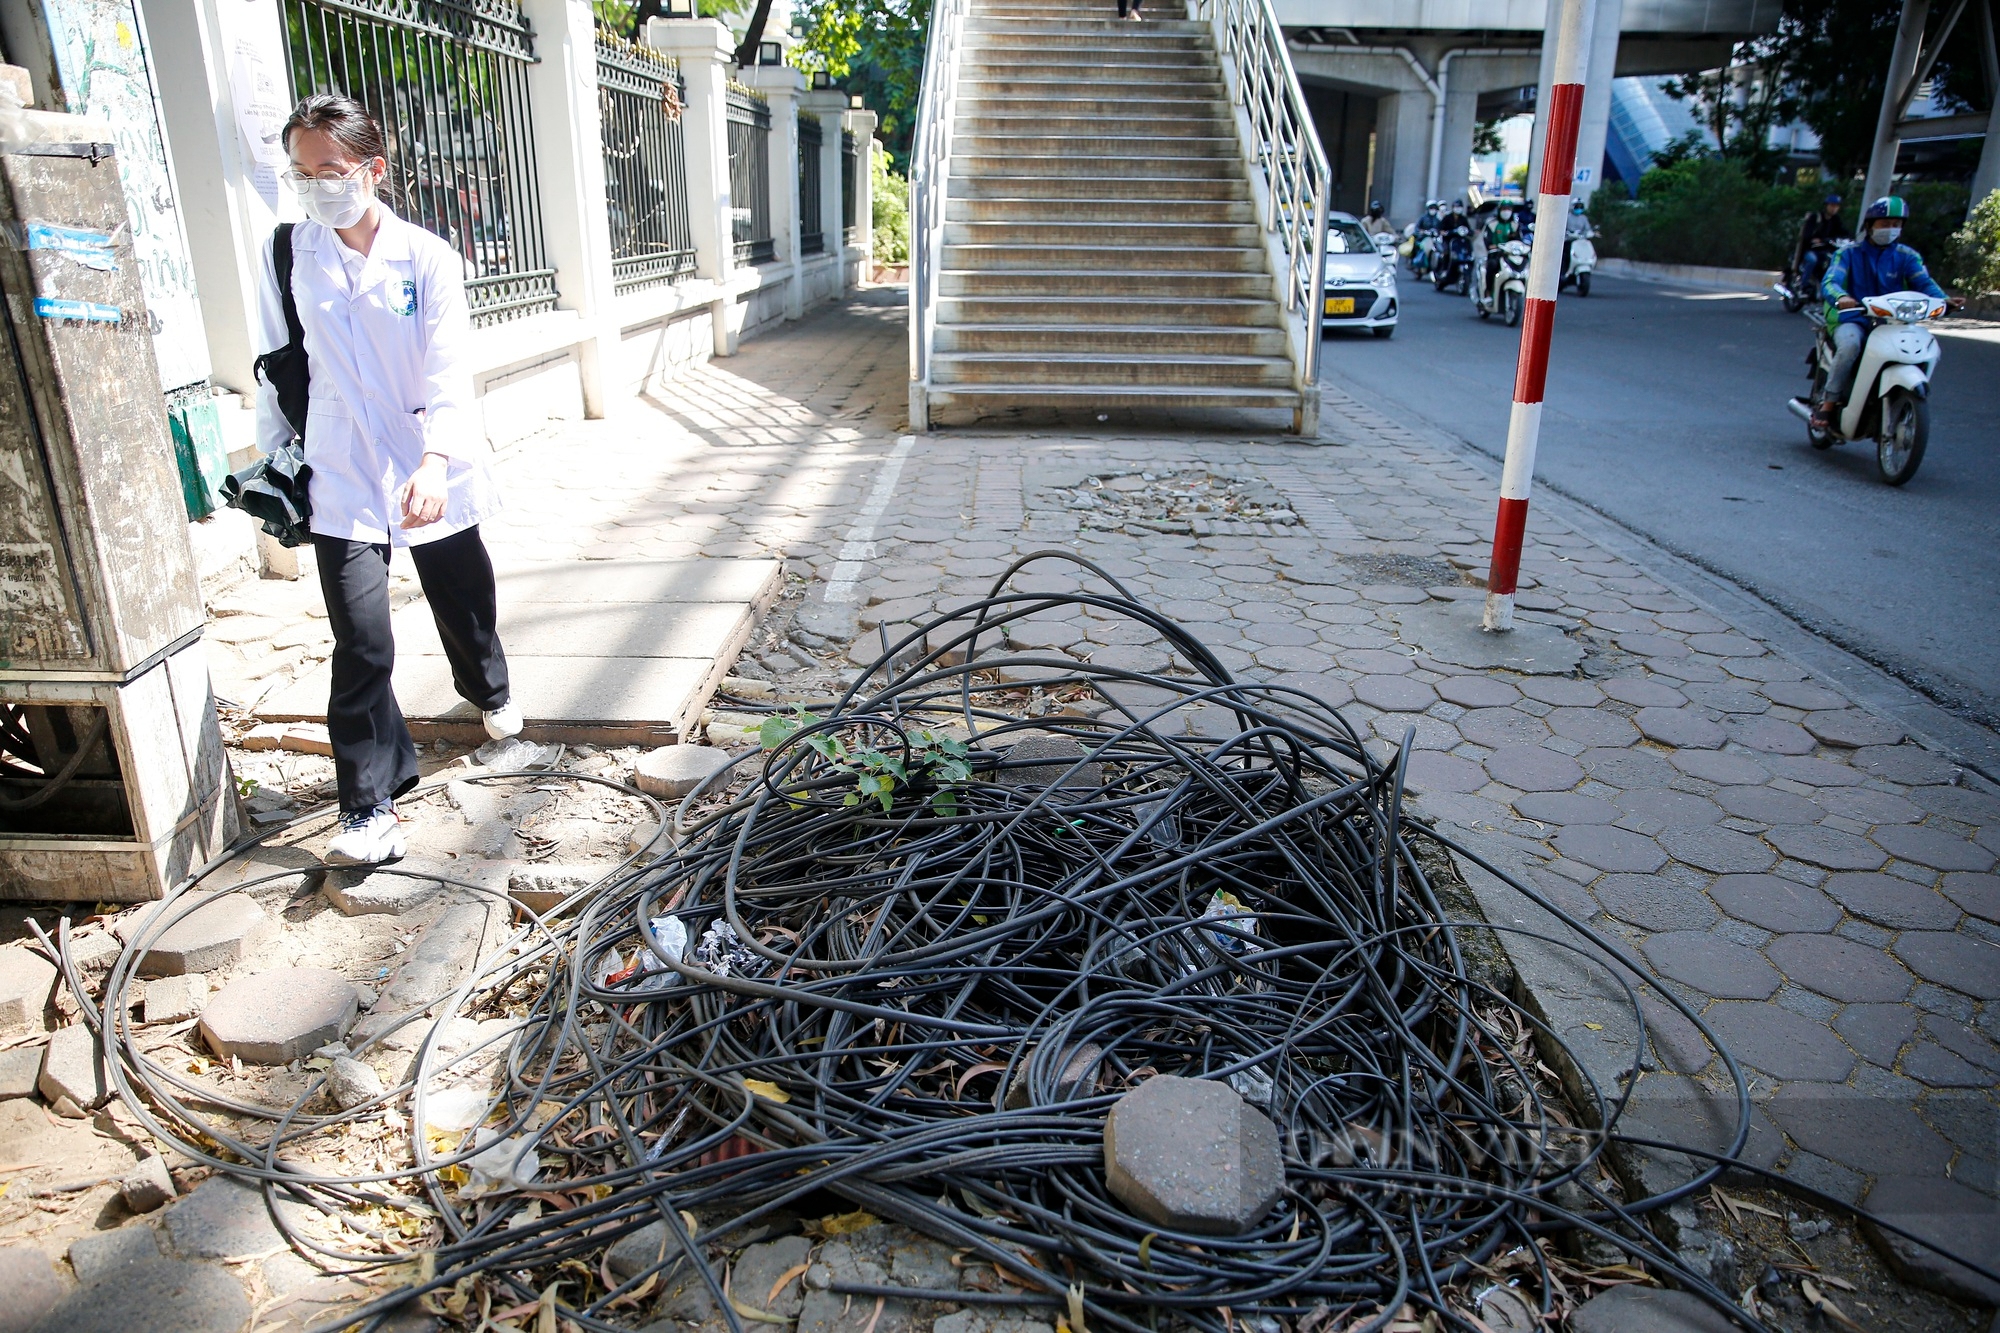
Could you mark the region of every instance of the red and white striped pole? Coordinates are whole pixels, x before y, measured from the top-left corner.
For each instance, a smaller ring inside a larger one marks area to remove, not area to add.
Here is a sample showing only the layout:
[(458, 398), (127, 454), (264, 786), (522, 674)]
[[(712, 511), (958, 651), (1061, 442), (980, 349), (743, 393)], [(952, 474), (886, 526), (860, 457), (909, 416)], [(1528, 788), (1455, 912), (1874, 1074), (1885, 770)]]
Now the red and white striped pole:
[(1591, 0), (1560, 0), (1555, 58), (1539, 172), (1539, 194), (1515, 384), (1482, 626), (1487, 631), (1511, 631), (1558, 289), (1590, 39)]

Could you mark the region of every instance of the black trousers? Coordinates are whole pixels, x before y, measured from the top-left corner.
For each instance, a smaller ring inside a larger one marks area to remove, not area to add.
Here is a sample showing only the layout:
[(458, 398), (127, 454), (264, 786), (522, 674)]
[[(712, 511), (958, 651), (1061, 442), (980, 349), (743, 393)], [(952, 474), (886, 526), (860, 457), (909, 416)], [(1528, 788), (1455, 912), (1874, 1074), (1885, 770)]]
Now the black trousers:
[[(319, 577), (334, 636), (328, 721), (341, 810), (363, 812), (409, 790), (419, 779), (415, 748), (391, 686), (394, 657), (388, 577), (391, 546), (314, 535)], [(476, 525), (452, 536), (408, 548), (438, 629), (458, 693), (481, 710), (497, 709), (509, 700), (508, 667), (497, 635), (497, 597), (493, 567)]]

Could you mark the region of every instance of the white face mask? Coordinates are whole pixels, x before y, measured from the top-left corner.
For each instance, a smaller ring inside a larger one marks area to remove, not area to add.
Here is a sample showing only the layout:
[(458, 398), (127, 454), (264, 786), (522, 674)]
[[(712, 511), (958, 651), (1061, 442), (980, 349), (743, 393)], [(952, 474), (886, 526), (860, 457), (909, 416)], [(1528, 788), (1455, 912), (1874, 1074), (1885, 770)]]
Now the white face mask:
[(366, 178), (366, 168), (357, 168), (351, 176), (335, 179), (303, 179), (287, 176), (287, 181), (300, 200), (303, 210), (310, 219), (337, 230), (352, 226), (361, 220), (374, 201), (372, 183)]
[(1871, 240), (1879, 246), (1887, 246), (1895, 244), (1899, 240), (1902, 229), (1899, 225), (1895, 227), (1877, 227), (1871, 233)]

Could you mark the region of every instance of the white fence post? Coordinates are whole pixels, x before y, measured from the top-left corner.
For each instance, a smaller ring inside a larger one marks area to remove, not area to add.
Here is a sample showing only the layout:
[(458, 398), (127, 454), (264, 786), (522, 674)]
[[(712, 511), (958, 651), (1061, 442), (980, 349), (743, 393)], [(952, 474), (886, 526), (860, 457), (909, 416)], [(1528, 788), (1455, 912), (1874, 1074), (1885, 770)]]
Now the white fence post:
[[(685, 86), (685, 106), (682, 117), (691, 238), (696, 254), (696, 275), (725, 287), (735, 268), (727, 118), (727, 83), (735, 68), (730, 30), (717, 20), (653, 20), (647, 26), (643, 44), (677, 58)], [(725, 291), (710, 303), (714, 355), (727, 356), (735, 353), (740, 323), (731, 318), (732, 299)]]
[(773, 230), (774, 252), (778, 262), (787, 264), (786, 319), (798, 319), (804, 310), (800, 242), (798, 109), (805, 78), (798, 70), (783, 66), (755, 66), (741, 70), (741, 82), (768, 98), (772, 121), (769, 138), (769, 198)]
[(850, 110), (846, 115), (845, 126), (857, 138), (856, 172), (856, 234), (853, 247), (861, 252), (858, 285), (864, 285), (872, 280), (874, 260), (872, 225), (872, 191), (874, 155), (882, 149), (873, 138), (878, 119), (875, 112), (863, 110)]
[(842, 149), (843, 118), (847, 107), (847, 95), (843, 92), (822, 90), (808, 93), (801, 98), (801, 105), (818, 117), (821, 129), (819, 184), (820, 190), (819, 207), (825, 255), (834, 260), (836, 277), (833, 294), (838, 295), (845, 285), (841, 277), (845, 264), (842, 218), (842, 175), (844, 168)]
[(593, 15), (588, 0), (522, 0), (523, 13), (535, 31), (537, 61), (527, 67), (545, 252), (555, 272), (560, 305), (578, 313), (587, 328), (576, 350), (585, 417), (602, 418), (606, 408), (606, 359), (615, 354), (617, 331), (612, 326), (615, 290), (601, 144)]

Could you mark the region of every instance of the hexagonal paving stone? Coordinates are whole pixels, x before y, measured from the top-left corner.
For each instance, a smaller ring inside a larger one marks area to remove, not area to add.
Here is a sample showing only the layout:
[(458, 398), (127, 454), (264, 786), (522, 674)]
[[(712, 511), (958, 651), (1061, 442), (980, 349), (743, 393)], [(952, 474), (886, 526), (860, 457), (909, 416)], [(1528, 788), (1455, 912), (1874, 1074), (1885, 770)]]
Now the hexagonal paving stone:
[(1851, 763), (1866, 773), (1908, 786), (1921, 786), (1956, 782), (1960, 769), (1949, 761), (1914, 744), (1903, 744), (1894, 746), (1870, 746), (1854, 751)]
[(1109, 1191), (1130, 1210), (1152, 1223), (1201, 1234), (1230, 1235), (1246, 1231), (1272, 1206), (1285, 1180), (1276, 1128), (1225, 1083), (1156, 1075), (1121, 1097), (1108, 1114), (1104, 1132), (1104, 1158)]
[[(1722, 812), (1713, 802), (1690, 793), (1658, 788), (1620, 793), (1615, 802), (1634, 819), (1645, 825), (1647, 831), (1708, 826), (1721, 820)], [(1627, 824), (1638, 832), (1640, 824)]]
[(1503, 707), (1516, 701), (1520, 696), (1518, 691), (1512, 684), (1477, 675), (1454, 675), (1438, 681), (1435, 688), (1440, 697), (1458, 706), (1470, 709)]
[(1857, 786), (1867, 781), (1868, 775), (1834, 759), (1810, 756), (1768, 755), (1761, 757), (1771, 775), (1788, 779), (1816, 787), (1842, 787)]
[(1816, 889), (1779, 876), (1760, 874), (1736, 874), (1719, 877), (1710, 887), (1710, 895), (1725, 912), (1738, 919), (1778, 932), (1828, 932), (1841, 921), (1841, 909)]
[(1534, 746), (1513, 745), (1500, 749), (1485, 761), (1486, 770), (1495, 780), (1524, 791), (1567, 791), (1582, 780), (1583, 772), (1574, 761), (1566, 756)]
[(1684, 695), (1660, 681), (1647, 678), (1619, 677), (1602, 682), (1602, 688), (1608, 697), (1639, 708), (1677, 708), (1684, 702)]
[(1757, 759), (1743, 753), (1693, 750), (1683, 749), (1672, 755), (1669, 760), (1675, 768), (1689, 776), (1724, 785), (1754, 784), (1766, 781), (1770, 774)]
[(1971, 825), (2000, 826), (2000, 799), (1979, 790), (1967, 787), (1933, 786), (1908, 794), (1924, 808)]
[(1891, 825), (1875, 829), (1871, 834), (1871, 840), (1899, 859), (1940, 870), (1955, 871), (1985, 871), (1993, 866), (1995, 858), (1993, 853), (1980, 846), (1941, 829), (1923, 825)]
[(1523, 795), (1512, 803), (1515, 811), (1524, 818), (1558, 826), (1614, 823), (1623, 813), (1617, 806), (1599, 799), (1566, 792), (1536, 792)]
[(1921, 807), (1899, 796), (1865, 787), (1822, 788), (1813, 798), (1817, 805), (1835, 815), (1871, 825), (1915, 823), (1922, 819), (1924, 812)]
[(1991, 1071), (1976, 1066), (1937, 1044), (1926, 1042), (1918, 1045), (1903, 1058), (1902, 1073), (1935, 1088), (1986, 1088), (1993, 1084), (1994, 1077)]
[(1906, 1003), (1849, 1004), (1835, 1021), (1834, 1028), (1864, 1059), (1882, 1068), (1892, 1068), (1902, 1047), (1915, 1033), (1919, 1017), (1918, 1011)]
[(1934, 890), (1896, 877), (1877, 873), (1844, 873), (1830, 876), (1824, 885), (1825, 892), (1856, 916), (1892, 929), (1941, 930), (1955, 926), (1960, 914), (1957, 907)]
[[(242, 894), (230, 894), (202, 904), (154, 937), (138, 969), (141, 976), (164, 976), (195, 972), (209, 972), (234, 965), (278, 933), (278, 924), (256, 903)], [(129, 944), (138, 938), (154, 909), (121, 917), (115, 929)]]
[(1555, 838), (1556, 845), (1565, 857), (1603, 870), (1648, 873), (1665, 864), (1667, 856), (1653, 840), (1611, 825), (1579, 825), (1565, 828)]
[(1353, 682), (1354, 695), (1360, 702), (1385, 711), (1402, 712), (1420, 712), (1438, 701), (1436, 692), (1430, 684), (1403, 676), (1362, 676)]
[(1617, 645), (1625, 651), (1639, 657), (1664, 659), (1685, 658), (1692, 654), (1687, 644), (1660, 636), (1635, 633), (1626, 633), (1618, 636)]
[(1639, 740), (1639, 733), (1628, 720), (1614, 713), (1591, 708), (1557, 707), (1544, 721), (1555, 734), (1591, 746), (1627, 746)]
[(1766, 838), (1788, 857), (1832, 870), (1872, 870), (1882, 865), (1889, 858), (1877, 846), (1856, 835), (1821, 826), (1781, 825), (1770, 830)]
[(1701, 869), (1718, 874), (1738, 874), (1759, 872), (1767, 869), (1777, 861), (1777, 853), (1756, 838), (1721, 827), (1670, 829), (1660, 835), (1660, 842), (1674, 858)]
[(1816, 824), (1825, 814), (1818, 806), (1792, 793), (1766, 786), (1739, 786), (1724, 788), (1715, 794), (1714, 800), (1732, 815), (1766, 824)]
[(1310, 646), (1318, 643), (1318, 636), (1316, 632), (1293, 623), (1277, 622), (1258, 622), (1250, 625), (1244, 632), (1245, 637), (1255, 642), (1272, 646)]
[(2000, 922), (2000, 875), (1956, 872), (1943, 876), (1942, 891), (1949, 899), (1967, 912), (1986, 921)]
[(1699, 682), (1686, 685), (1683, 691), (1691, 702), (1717, 712), (1735, 714), (1762, 714), (1770, 708), (1770, 701), (1760, 693), (1736, 681), (1714, 683)]
[(1758, 691), (1779, 704), (1808, 711), (1835, 709), (1846, 706), (1848, 701), (1837, 692), (1808, 681), (1771, 681), (1759, 684)]
[(1702, 930), (1713, 924), (1719, 915), (1715, 904), (1700, 891), (1652, 874), (1608, 874), (1596, 881), (1590, 888), (1606, 912), (1620, 919), (1653, 931)]
[(1654, 935), (1640, 946), (1649, 962), (1663, 976), (1719, 998), (1766, 999), (1777, 990), (1782, 981), (1776, 969), (1756, 951), (1706, 932), (1685, 931)]
[(1832, 934), (1789, 934), (1770, 942), (1764, 953), (1794, 982), (1825, 996), (1846, 1002), (1886, 1002), (1903, 999), (1914, 984), (1914, 978), (1881, 951)]
[(1911, 932), (1901, 934), (1892, 947), (1894, 953), (1918, 976), (1982, 1000), (2000, 999), (2000, 946), (1952, 932)]
[(1768, 1002), (1718, 1001), (1703, 1014), (1732, 1055), (1751, 1066), (1779, 1078), (1839, 1082), (1850, 1075), (1856, 1056), (1822, 1024)]
[(1592, 682), (1559, 677), (1535, 676), (1523, 679), (1519, 684), (1522, 693), (1533, 699), (1558, 707), (1592, 708), (1602, 700), (1604, 692)]
[(1774, 754), (1809, 755), (1817, 747), (1814, 738), (1799, 725), (1765, 717), (1731, 717), (1725, 728), (1732, 739), (1752, 750)]
[(1896, 745), (1904, 739), (1905, 733), (1902, 728), (1862, 710), (1849, 708), (1809, 713), (1802, 721), (1804, 728), (1823, 744), (1852, 749), (1876, 745)]
[(1633, 721), (1645, 737), (1659, 743), (1685, 749), (1719, 749), (1728, 739), (1722, 727), (1692, 708), (1645, 707), (1634, 716)]
[[(1991, 1199), (1957, 1181), (1931, 1172), (1911, 1172), (1878, 1180), (1864, 1201), (1869, 1214), (1881, 1218), (1955, 1254), (1963, 1255), (1991, 1269), (2000, 1255), (2000, 1218)], [(1866, 1227), (1878, 1244), (1889, 1250), (1896, 1267), (1926, 1286), (1981, 1305), (2000, 1304), (2000, 1285), (1939, 1253), (1880, 1227)]]
[(357, 1014), (358, 996), (353, 985), (337, 973), (317, 968), (283, 968), (236, 979), (224, 987), (208, 1004), (200, 1024), (206, 1044), (218, 1055), (264, 1064), (282, 1064), (300, 1058), (343, 1036)]
[(1412, 753), (1407, 776), (1408, 785), (1414, 790), (1424, 792), (1471, 793), (1486, 785), (1488, 776), (1479, 764), (1461, 757), (1426, 749), (1420, 749)]
[(1672, 766), (1658, 753), (1639, 749), (1627, 750), (1608, 748), (1593, 748), (1577, 756), (1577, 762), (1595, 779), (1626, 790), (1667, 787), (1677, 775)]
[(1865, 1174), (1942, 1171), (1953, 1155), (1952, 1146), (1921, 1120), (1909, 1104), (1839, 1084), (1801, 1081), (1785, 1085), (1766, 1105), (1772, 1118), (1801, 1148)]
[(1511, 745), (1540, 745), (1549, 735), (1546, 724), (1539, 718), (1508, 708), (1487, 708), (1469, 711), (1454, 723), (1462, 735), (1473, 743), (1497, 749)]

